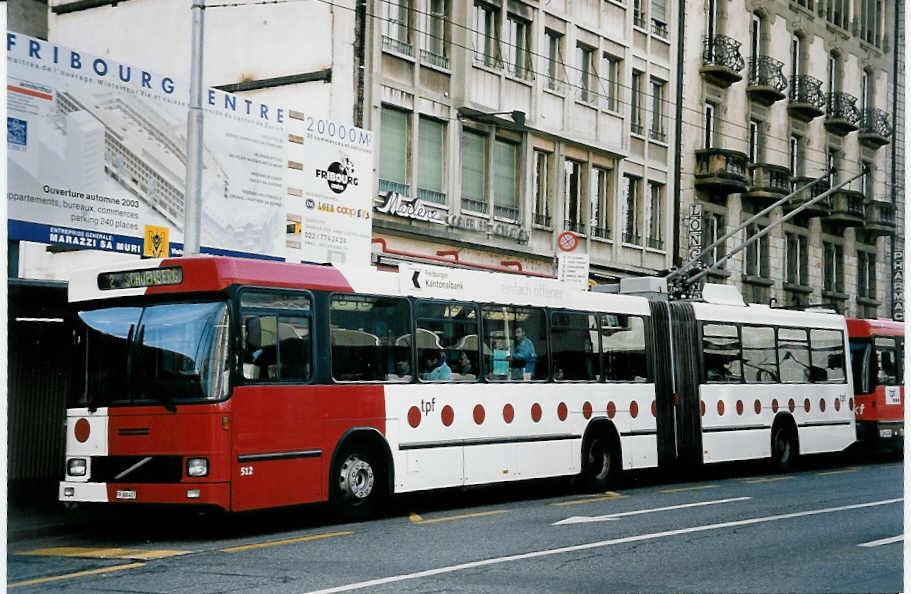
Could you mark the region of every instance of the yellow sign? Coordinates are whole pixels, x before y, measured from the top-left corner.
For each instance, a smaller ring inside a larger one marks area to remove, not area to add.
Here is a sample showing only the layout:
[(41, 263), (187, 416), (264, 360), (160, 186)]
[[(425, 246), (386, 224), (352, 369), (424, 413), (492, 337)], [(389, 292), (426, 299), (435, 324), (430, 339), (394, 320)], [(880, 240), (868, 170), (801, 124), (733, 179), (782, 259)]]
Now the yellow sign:
[(143, 255), (147, 257), (160, 258), (169, 256), (169, 231), (167, 227), (160, 227), (145, 225)]

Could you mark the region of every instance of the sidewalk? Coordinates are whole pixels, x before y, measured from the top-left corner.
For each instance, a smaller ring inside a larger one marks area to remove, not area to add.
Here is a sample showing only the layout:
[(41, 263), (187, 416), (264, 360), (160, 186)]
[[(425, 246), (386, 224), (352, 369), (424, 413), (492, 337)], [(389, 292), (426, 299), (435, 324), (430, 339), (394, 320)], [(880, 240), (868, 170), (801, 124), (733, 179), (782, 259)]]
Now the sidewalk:
[[(7, 521), (7, 541), (13, 541), (31, 538), (76, 532), (84, 525), (86, 519), (84, 514), (72, 514), (67, 512), (62, 503), (46, 494), (47, 489), (42, 486), (33, 491), (31, 496), (22, 489), (9, 488), (7, 495), (6, 517)], [(35, 491), (43, 494), (38, 497), (34, 496)], [(56, 488), (52, 493), (56, 496)]]

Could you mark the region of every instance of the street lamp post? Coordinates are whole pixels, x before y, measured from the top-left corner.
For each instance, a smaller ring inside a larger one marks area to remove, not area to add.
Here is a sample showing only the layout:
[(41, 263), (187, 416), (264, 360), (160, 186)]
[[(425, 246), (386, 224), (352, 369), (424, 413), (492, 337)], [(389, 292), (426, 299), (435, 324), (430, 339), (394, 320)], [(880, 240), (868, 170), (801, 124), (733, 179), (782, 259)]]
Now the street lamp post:
[(184, 197), (184, 256), (196, 255), (200, 253), (200, 238), (202, 191), (203, 115), (202, 105), (203, 95), (204, 16), (205, 12), (205, 0), (191, 0), (192, 25), (191, 72), (189, 106), (187, 128), (187, 150), (186, 183)]

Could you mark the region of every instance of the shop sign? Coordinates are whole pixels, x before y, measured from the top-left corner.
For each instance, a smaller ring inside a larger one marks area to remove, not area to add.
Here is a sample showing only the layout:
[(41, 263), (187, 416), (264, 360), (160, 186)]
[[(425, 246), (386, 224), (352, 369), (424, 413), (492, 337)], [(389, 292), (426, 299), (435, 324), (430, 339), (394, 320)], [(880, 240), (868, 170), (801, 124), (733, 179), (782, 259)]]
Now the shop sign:
[(439, 224), (446, 224), (440, 212), (428, 207), (424, 201), (416, 197), (409, 197), (403, 196), (399, 193), (390, 191), (384, 195), (380, 195), (385, 201), (383, 204), (375, 207), (378, 212), (389, 214), (401, 217)]
[(904, 288), (903, 251), (899, 250), (893, 253), (892, 288), (892, 297), (893, 309), (892, 316), (895, 321), (904, 321)]

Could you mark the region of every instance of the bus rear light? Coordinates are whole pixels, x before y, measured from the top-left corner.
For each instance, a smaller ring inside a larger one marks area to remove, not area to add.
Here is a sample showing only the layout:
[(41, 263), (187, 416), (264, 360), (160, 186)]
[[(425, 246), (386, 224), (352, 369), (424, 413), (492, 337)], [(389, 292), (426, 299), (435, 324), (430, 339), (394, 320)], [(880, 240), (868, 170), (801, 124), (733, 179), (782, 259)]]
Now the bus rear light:
[(208, 475), (208, 462), (207, 458), (189, 458), (187, 461), (187, 475), (193, 477), (203, 477)]
[(74, 458), (67, 461), (67, 474), (70, 476), (79, 476), (81, 477), (86, 475), (87, 467), (87, 461), (83, 458)]
[(67, 497), (73, 497), (75, 493), (75, 491), (74, 487), (65, 487), (64, 490), (64, 496)]
[(222, 429), (226, 431), (230, 430), (231, 425), (230, 418), (227, 416), (222, 416), (221, 419), (221, 423)]
[(196, 499), (200, 498), (201, 493), (199, 489), (188, 489), (186, 494), (188, 499)]

